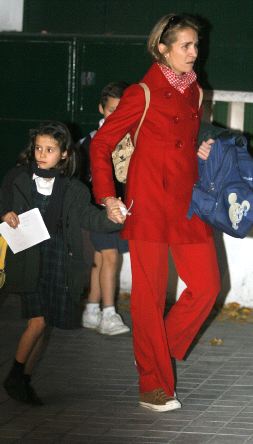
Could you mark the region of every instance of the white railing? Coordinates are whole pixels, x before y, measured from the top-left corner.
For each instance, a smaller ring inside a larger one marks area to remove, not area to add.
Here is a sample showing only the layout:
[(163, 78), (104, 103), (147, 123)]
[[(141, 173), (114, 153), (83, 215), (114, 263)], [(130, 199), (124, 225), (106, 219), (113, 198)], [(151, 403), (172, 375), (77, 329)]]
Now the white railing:
[(228, 102), (228, 110), (226, 126), (230, 128), (237, 129), (243, 131), (244, 127), (244, 123), (245, 103), (253, 103), (253, 92), (228, 91), (218, 90), (210, 91), (212, 90), (205, 90), (204, 93), (205, 110), (204, 113), (204, 120), (212, 122), (213, 118), (212, 112), (213, 110), (213, 105), (217, 102)]

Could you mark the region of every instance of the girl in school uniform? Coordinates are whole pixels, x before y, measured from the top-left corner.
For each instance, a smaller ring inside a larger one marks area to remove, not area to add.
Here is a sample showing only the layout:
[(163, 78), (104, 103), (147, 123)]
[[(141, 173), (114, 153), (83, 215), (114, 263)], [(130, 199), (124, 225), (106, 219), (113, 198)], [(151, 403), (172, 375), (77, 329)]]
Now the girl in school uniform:
[[(87, 187), (73, 176), (75, 169), (75, 156), (71, 136), (67, 127), (59, 122), (48, 122), (30, 132), (30, 145), (21, 155), (17, 166), (7, 173), (0, 190), (0, 219), (14, 229), (19, 225), (19, 214), (36, 207), (39, 208), (50, 235), (50, 239), (14, 255), (8, 248), (6, 260), (7, 277), (5, 287), (5, 292), (17, 292), (21, 294), (23, 316), (28, 319), (27, 325), (19, 340), (13, 365), (3, 384), (9, 396), (19, 401), (35, 405), (43, 404), (31, 384), (31, 375), (35, 364), (42, 351), (49, 330), (53, 327), (64, 329), (80, 328), (81, 313), (80, 298), (84, 285), (84, 255), (81, 228), (110, 232), (120, 228), (120, 224), (115, 224), (106, 217), (106, 212), (100, 211), (90, 203), (90, 194)], [(115, 208), (115, 216), (119, 210)]]

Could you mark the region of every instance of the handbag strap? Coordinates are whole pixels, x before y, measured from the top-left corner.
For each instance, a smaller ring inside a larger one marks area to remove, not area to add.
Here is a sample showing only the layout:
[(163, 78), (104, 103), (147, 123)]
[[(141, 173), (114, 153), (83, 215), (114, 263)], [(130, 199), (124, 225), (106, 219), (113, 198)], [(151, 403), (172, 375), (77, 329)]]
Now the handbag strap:
[(139, 83), (139, 85), (143, 88), (145, 96), (145, 106), (143, 114), (138, 126), (135, 133), (133, 143), (134, 141), (134, 146), (136, 146), (137, 139), (138, 137), (139, 131), (146, 115), (147, 111), (149, 107), (150, 101), (150, 90), (148, 86), (144, 83)]

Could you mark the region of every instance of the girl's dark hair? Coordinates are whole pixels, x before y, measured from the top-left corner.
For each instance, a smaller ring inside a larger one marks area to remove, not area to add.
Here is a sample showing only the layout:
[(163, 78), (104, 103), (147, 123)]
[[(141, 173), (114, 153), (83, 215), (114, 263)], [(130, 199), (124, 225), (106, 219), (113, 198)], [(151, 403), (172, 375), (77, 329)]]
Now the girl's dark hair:
[(56, 168), (60, 169), (61, 173), (65, 176), (71, 176), (75, 173), (76, 167), (76, 156), (74, 144), (69, 130), (66, 125), (60, 122), (54, 121), (48, 121), (40, 124), (38, 128), (30, 130), (30, 141), (28, 146), (19, 156), (17, 164), (22, 165), (31, 163), (35, 158), (34, 152), (35, 148), (36, 137), (39, 136), (47, 135), (56, 140), (62, 153), (67, 151), (67, 155), (66, 158), (60, 160)]
[(194, 17), (184, 14), (176, 15), (178, 14), (169, 14), (162, 17), (156, 24), (152, 30), (149, 36), (147, 43), (148, 52), (150, 53), (153, 59), (161, 63), (166, 62), (163, 54), (161, 54), (158, 47), (159, 43), (163, 43), (165, 45), (170, 49), (171, 45), (177, 40), (177, 32), (189, 28), (195, 30), (199, 35), (200, 27), (197, 21)]
[(127, 82), (123, 81), (119, 81), (117, 82), (111, 82), (104, 87), (101, 92), (100, 102), (103, 108), (104, 108), (106, 104), (109, 97), (120, 99), (123, 95), (124, 91), (129, 85)]

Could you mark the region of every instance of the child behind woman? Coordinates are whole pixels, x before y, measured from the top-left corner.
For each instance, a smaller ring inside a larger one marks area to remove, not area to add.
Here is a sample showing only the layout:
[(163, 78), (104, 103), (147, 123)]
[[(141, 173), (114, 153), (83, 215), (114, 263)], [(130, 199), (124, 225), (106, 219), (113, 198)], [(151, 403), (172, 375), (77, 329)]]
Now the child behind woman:
[[(90, 234), (90, 239), (95, 251), (93, 265), (91, 272), (90, 287), (87, 304), (82, 317), (82, 324), (84, 327), (97, 330), (99, 333), (111, 336), (129, 332), (129, 327), (123, 321), (120, 315), (116, 312), (115, 301), (117, 282), (117, 277), (122, 259), (122, 254), (128, 251), (128, 245), (127, 241), (120, 238), (119, 232), (109, 233), (103, 233), (93, 230)], [(103, 119), (99, 123), (99, 128), (116, 109), (125, 90), (128, 86), (127, 82), (121, 81), (116, 82), (111, 82), (102, 89), (98, 111), (103, 115)], [(80, 179), (90, 188), (92, 194), (92, 181), (90, 169), (90, 144), (97, 131), (93, 131), (85, 139), (81, 141), (79, 148), (82, 160), (82, 168), (80, 172)], [(123, 184), (119, 182), (114, 177), (114, 181), (117, 192), (117, 196), (124, 199), (124, 193)]]
[(16, 228), (19, 223), (19, 214), (36, 207), (40, 210), (50, 235), (50, 239), (14, 255), (8, 248), (6, 260), (7, 279), (4, 291), (20, 293), (23, 314), (28, 320), (28, 324), (19, 341), (13, 366), (3, 384), (9, 396), (19, 401), (35, 405), (43, 404), (30, 383), (33, 368), (43, 348), (47, 334), (53, 327), (71, 329), (80, 327), (80, 296), (84, 286), (84, 257), (82, 245), (82, 228), (100, 231), (114, 231), (121, 226), (108, 220), (104, 211), (100, 211), (90, 203), (90, 194), (86, 186), (72, 176), (75, 171), (75, 154), (70, 133), (64, 124), (57, 122), (49, 122), (41, 125), (37, 130), (31, 130), (29, 147), (20, 155), (19, 164), (7, 174), (0, 190), (0, 218), (12, 228)]

